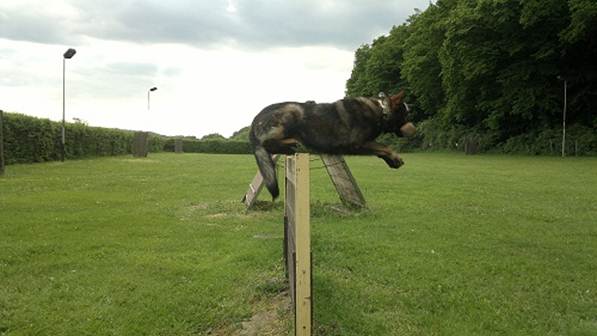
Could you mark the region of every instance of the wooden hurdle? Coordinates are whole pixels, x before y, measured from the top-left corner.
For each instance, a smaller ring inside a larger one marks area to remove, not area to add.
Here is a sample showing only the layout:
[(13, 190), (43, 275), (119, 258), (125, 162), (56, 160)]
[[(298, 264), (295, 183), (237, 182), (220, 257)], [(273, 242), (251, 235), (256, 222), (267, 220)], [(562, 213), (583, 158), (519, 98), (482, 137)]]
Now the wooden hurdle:
[[(343, 156), (338, 155), (320, 154), (320, 158), (343, 204), (349, 208), (358, 209), (367, 207), (364, 197)], [(258, 196), (263, 187), (263, 178), (258, 170), (256, 174), (251, 182), (241, 201), (246, 205), (247, 209), (251, 209), (256, 204)], [(280, 155), (275, 154), (272, 158), (276, 164)]]
[(310, 336), (312, 332), (312, 294), (311, 283), (312, 277), (310, 231), (310, 192), (309, 154), (301, 153), (286, 157), (285, 165), (286, 169), (285, 180), (284, 233), (284, 252), (286, 272), (289, 283), (291, 299), (295, 315), (295, 336)]

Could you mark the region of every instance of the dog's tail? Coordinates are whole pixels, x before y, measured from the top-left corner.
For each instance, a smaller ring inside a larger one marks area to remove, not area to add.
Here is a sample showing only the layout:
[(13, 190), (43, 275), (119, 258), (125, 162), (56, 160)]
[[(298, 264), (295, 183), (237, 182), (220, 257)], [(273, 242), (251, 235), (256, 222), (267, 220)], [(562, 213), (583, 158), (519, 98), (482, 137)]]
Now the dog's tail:
[(250, 136), (250, 140), (253, 146), (255, 158), (260, 172), (264, 180), (265, 185), (274, 200), (279, 196), (279, 190), (276, 172), (275, 164), (270, 153), (260, 144), (253, 132), (251, 129)]

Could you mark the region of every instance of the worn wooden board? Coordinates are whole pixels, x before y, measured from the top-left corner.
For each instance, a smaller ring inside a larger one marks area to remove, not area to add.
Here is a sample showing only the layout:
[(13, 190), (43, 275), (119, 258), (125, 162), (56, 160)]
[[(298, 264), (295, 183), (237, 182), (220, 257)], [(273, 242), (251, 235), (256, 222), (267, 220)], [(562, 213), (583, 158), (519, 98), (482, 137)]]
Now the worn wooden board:
[(175, 139), (175, 153), (183, 153), (183, 144), (182, 139)]
[(132, 147), (133, 156), (136, 157), (147, 157), (149, 150), (148, 136), (148, 132), (136, 132), (134, 136)]
[(356, 208), (362, 208), (366, 207), (366, 202), (362, 193), (347, 164), (342, 155), (335, 155), (321, 154), (320, 157), (335, 188), (342, 202), (346, 206)]
[[(264, 186), (262, 174), (258, 171), (251, 182), (247, 191), (241, 200), (246, 206), (248, 210), (254, 205), (257, 200), (258, 196)], [(272, 156), (272, 158), (276, 164), (280, 156), (276, 154)]]

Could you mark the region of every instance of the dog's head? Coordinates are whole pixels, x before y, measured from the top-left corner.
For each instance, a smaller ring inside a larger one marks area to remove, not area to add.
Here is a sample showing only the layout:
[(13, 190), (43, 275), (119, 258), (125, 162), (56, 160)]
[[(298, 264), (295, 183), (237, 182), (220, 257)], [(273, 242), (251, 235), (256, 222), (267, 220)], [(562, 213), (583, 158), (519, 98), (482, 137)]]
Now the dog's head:
[(380, 92), (380, 97), (384, 112), (385, 115), (389, 124), (389, 130), (400, 136), (412, 137), (416, 132), (416, 128), (412, 123), (407, 120), (409, 110), (409, 106), (404, 101), (404, 90), (402, 90), (398, 93), (388, 97), (384, 94)]

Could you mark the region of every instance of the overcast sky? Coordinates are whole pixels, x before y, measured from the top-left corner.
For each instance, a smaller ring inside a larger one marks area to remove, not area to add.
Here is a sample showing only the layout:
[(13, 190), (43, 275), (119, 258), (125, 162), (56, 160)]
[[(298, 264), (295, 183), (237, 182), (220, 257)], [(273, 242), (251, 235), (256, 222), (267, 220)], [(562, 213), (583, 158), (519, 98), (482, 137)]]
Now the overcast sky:
[[(430, 0), (299, 0), (145, 0), (0, 0), (0, 109), (56, 120), (62, 119), (62, 53), (72, 46), (78, 53), (66, 63), (66, 107), (67, 121), (78, 118), (93, 126), (153, 131), (167, 135), (193, 135), (199, 137), (212, 132), (227, 136), (248, 124), (263, 107), (276, 102), (314, 100), (327, 103), (342, 98), (352, 67), (355, 49), (406, 20), (416, 8), (425, 9)], [(151, 109), (147, 110), (147, 91), (154, 86), (159, 89), (151, 94)]]

